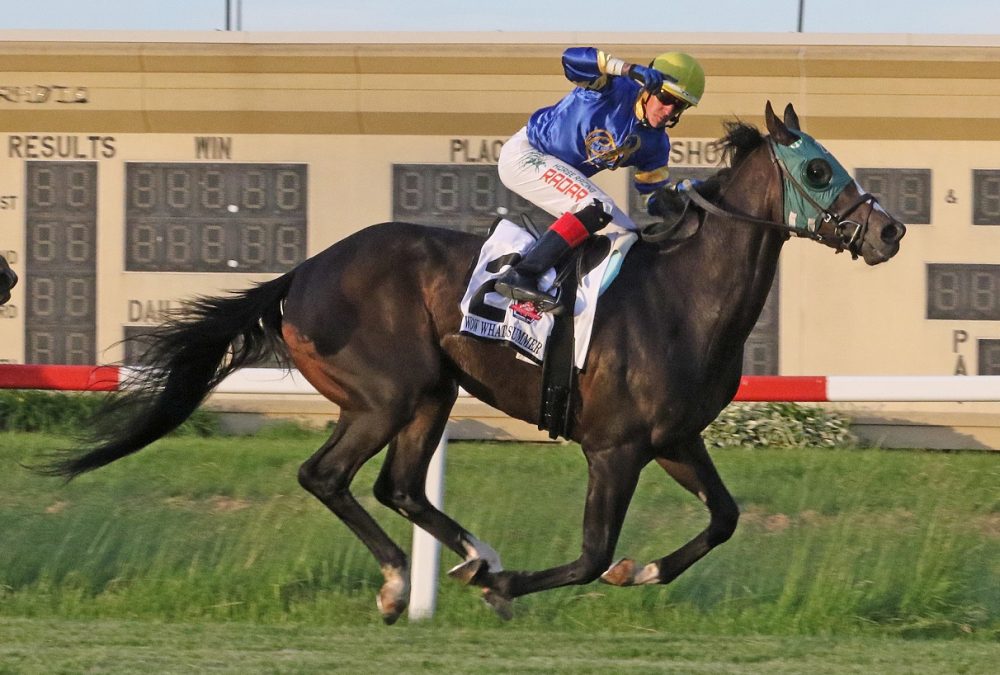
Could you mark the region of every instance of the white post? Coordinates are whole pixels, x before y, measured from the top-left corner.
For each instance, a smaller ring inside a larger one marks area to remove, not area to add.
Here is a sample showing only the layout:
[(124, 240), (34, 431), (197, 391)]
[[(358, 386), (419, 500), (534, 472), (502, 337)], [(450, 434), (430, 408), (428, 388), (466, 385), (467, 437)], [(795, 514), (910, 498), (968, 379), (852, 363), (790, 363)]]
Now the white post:
[[(414, 526), (411, 560), (411, 584), (409, 618), (413, 620), (431, 618), (435, 610), (440, 551), (440, 543), (421, 528)], [(440, 509), (443, 504), (445, 458), (448, 441), (447, 428), (441, 438), (429, 465), (425, 488), (428, 500), (434, 507)]]

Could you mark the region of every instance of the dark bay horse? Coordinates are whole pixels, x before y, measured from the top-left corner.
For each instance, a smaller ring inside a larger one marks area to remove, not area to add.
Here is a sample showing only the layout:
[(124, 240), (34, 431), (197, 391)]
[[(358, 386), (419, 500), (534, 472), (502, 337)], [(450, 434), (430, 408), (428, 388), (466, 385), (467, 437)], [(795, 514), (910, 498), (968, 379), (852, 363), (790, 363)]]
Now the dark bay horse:
[[(516, 358), (512, 349), (460, 335), (459, 299), (483, 240), (469, 234), (402, 223), (380, 223), (346, 238), (279, 278), (225, 297), (200, 298), (153, 336), (140, 382), (115, 397), (95, 422), (92, 443), (59, 456), (40, 470), (70, 478), (132, 454), (181, 424), (226, 375), (276, 351), (285, 353), (311, 384), (340, 408), (340, 420), (330, 439), (300, 467), (299, 482), (348, 526), (373, 553), (386, 579), (376, 599), (385, 622), (393, 623), (407, 606), (409, 591), (408, 557), (356, 500), (349, 488), (358, 469), (388, 444), (387, 456), (373, 490), (378, 500), (429, 532), (463, 560), (451, 575), (478, 588), (501, 616), (509, 616), (513, 598), (554, 587), (602, 580), (617, 585), (668, 583), (734, 533), (739, 511), (709, 457), (700, 433), (734, 397), (740, 380), (743, 348), (769, 292), (781, 248), (792, 230), (876, 265), (893, 257), (906, 228), (862, 191), (830, 154), (803, 132), (790, 105), (781, 121), (768, 104), (764, 114), (769, 137), (747, 124), (730, 123), (724, 140), (731, 166), (719, 173), (721, 190), (694, 236), (670, 248), (638, 242), (598, 308), (588, 360), (573, 402), (573, 439), (581, 444), (589, 467), (581, 554), (575, 561), (543, 571), (503, 570), (497, 553), (427, 501), (424, 488), (428, 465), (461, 387), (479, 399), (515, 417), (537, 424), (540, 404), (540, 369)], [(640, 568), (627, 558), (612, 565), (616, 543), (641, 469), (652, 461), (705, 503), (711, 516), (707, 528), (677, 550)], [(810, 224), (801, 212), (788, 216), (788, 197), (819, 208)]]
[(10, 291), (17, 283), (18, 277), (10, 267), (7, 260), (2, 256), (0, 256), (0, 305), (7, 303), (10, 299), (11, 295)]

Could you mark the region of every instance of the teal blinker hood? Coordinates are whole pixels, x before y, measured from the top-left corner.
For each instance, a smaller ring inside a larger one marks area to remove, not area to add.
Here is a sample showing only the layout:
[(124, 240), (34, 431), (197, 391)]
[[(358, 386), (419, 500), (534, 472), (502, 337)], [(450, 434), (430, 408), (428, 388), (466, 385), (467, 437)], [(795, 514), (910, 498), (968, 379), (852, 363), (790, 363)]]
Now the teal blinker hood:
[[(803, 132), (796, 130), (795, 134), (801, 138), (788, 146), (772, 141), (771, 145), (778, 160), (785, 168), (784, 177), (784, 212), (785, 224), (814, 233), (818, 227), (817, 220), (821, 214), (827, 211), (841, 192), (853, 180), (840, 163), (817, 141)], [(807, 167), (816, 159), (825, 160), (832, 173), (829, 182), (821, 187), (814, 186), (807, 174)]]

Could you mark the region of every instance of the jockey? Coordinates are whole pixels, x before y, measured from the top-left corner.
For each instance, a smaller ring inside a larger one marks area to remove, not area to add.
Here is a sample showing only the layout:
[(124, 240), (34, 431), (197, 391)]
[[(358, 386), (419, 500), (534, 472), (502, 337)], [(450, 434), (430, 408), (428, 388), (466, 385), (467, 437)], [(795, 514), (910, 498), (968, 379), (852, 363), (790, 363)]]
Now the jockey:
[(635, 188), (648, 197), (647, 208), (652, 215), (665, 215), (679, 197), (668, 181), (669, 139), (665, 129), (675, 126), (684, 110), (698, 104), (706, 86), (703, 69), (692, 56), (677, 51), (660, 54), (647, 66), (629, 63), (591, 47), (573, 47), (564, 51), (562, 62), (566, 78), (578, 86), (557, 103), (534, 112), (527, 124), (502, 146), (498, 164), (499, 177), (507, 188), (558, 218), (519, 262), (496, 280), (495, 291), (515, 300), (535, 302), (541, 308), (552, 308), (553, 298), (537, 289), (538, 277), (559, 262), (563, 256), (610, 222), (630, 231), (639, 228), (590, 177), (603, 170), (635, 166)]

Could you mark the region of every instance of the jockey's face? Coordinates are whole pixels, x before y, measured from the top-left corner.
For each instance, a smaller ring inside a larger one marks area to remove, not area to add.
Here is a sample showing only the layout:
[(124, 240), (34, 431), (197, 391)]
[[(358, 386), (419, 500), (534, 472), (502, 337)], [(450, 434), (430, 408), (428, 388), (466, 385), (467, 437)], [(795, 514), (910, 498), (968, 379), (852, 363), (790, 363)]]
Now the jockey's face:
[(673, 127), (686, 107), (685, 103), (665, 92), (661, 92), (656, 96), (649, 96), (646, 103), (645, 113), (648, 123), (655, 128)]

